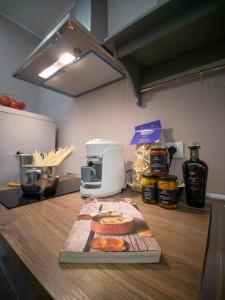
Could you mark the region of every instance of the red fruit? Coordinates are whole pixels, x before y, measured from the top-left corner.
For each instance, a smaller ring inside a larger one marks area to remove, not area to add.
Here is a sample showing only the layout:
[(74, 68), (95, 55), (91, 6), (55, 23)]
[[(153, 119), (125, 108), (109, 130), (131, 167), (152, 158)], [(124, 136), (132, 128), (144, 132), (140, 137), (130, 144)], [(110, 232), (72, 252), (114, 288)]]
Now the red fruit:
[(10, 106), (11, 102), (10, 96), (9, 98), (7, 95), (1, 95), (0, 98), (0, 104), (4, 106)]
[(21, 110), (25, 108), (25, 106), (26, 106), (24, 102), (20, 102), (17, 104), (17, 108)]
[(13, 108), (17, 108), (18, 103), (15, 99), (11, 99), (11, 102), (10, 107)]
[(20, 110), (21, 109), (19, 104), (18, 101), (14, 108)]

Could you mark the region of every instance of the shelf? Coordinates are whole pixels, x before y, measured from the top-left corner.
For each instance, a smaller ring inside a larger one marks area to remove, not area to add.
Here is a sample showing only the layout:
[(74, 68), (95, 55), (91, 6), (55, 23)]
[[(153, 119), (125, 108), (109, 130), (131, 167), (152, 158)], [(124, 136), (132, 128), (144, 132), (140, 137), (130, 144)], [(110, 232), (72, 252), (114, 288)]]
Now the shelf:
[(53, 119), (44, 115), (33, 113), (26, 111), (24, 111), (8, 107), (2, 106), (0, 104), (0, 112), (4, 112), (5, 113), (17, 115), (24, 116), (30, 118), (42, 120), (55, 123), (56, 121)]
[(142, 90), (179, 77), (186, 76), (205, 70), (208, 65), (212, 68), (217, 67), (222, 63), (224, 64), (225, 54), (225, 2), (221, 0), (201, 1), (182, 1), (173, 0), (169, 1), (159, 1), (157, 6), (152, 10), (148, 12), (141, 18), (137, 20), (116, 34), (106, 39), (104, 45), (125, 67), (132, 82), (137, 99), (137, 104), (141, 106), (141, 92)]

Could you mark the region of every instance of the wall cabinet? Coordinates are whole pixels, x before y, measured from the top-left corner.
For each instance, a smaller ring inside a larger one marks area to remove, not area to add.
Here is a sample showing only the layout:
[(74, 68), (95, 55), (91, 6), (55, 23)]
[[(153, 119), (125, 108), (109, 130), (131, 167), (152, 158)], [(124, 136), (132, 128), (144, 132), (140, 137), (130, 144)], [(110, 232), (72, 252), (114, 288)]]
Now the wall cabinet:
[(225, 64), (225, 2), (221, 0), (197, 1), (190, 0), (188, 1), (173, 0), (169, 1), (158, 1), (158, 5), (154, 7), (143, 16), (119, 32), (109, 37), (105, 41), (104, 46), (124, 65), (133, 84), (137, 99), (137, 103), (141, 105), (141, 93), (150, 90), (154, 87), (167, 83), (176, 79), (203, 73), (208, 70), (215, 70), (215, 68), (223, 68)]

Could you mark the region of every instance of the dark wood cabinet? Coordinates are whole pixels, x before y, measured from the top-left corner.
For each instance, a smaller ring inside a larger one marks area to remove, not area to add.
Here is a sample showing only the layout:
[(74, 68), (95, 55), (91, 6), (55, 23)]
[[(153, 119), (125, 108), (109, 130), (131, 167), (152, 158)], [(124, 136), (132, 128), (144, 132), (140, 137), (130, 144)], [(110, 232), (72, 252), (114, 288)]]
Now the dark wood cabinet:
[(0, 299), (5, 300), (33, 300), (52, 299), (43, 289), (39, 284), (21, 261), (14, 251), (2, 236), (0, 234)]

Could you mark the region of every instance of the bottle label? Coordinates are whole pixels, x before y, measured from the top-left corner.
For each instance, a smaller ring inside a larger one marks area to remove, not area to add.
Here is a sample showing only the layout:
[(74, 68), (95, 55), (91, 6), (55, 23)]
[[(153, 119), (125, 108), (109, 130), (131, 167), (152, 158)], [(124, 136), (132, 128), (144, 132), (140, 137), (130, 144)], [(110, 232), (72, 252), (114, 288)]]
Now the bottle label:
[(189, 189), (189, 190), (193, 191), (197, 191), (201, 190), (202, 183), (202, 179), (201, 177), (193, 176), (189, 176), (187, 179), (187, 186)]
[(151, 153), (150, 160), (151, 168), (152, 172), (157, 173), (164, 173), (168, 172), (167, 157), (166, 155), (152, 155)]
[(178, 202), (177, 194), (177, 190), (168, 190), (162, 189), (164, 190), (159, 189), (158, 196), (159, 202), (163, 204), (177, 204)]
[(147, 202), (151, 202), (156, 203), (157, 201), (157, 189), (154, 187), (148, 186), (144, 186), (146, 187), (142, 187), (142, 192), (143, 200)]

